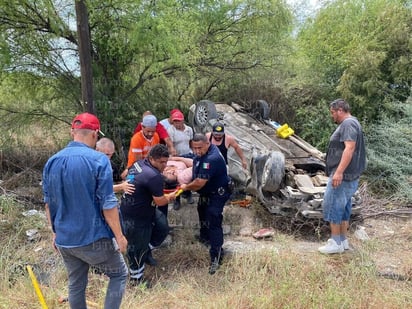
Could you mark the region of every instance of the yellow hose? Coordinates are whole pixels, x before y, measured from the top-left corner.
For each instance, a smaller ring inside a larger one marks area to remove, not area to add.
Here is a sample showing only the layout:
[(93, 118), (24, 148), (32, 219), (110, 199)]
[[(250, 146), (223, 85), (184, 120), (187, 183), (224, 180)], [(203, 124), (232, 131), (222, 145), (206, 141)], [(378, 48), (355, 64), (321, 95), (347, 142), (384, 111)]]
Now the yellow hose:
[(45, 301), (42, 293), (37, 280), (34, 274), (30, 265), (27, 265), (27, 269), (31, 279), (33, 285), (36, 293), (39, 299), (39, 301), (43, 309), (48, 309), (47, 305)]

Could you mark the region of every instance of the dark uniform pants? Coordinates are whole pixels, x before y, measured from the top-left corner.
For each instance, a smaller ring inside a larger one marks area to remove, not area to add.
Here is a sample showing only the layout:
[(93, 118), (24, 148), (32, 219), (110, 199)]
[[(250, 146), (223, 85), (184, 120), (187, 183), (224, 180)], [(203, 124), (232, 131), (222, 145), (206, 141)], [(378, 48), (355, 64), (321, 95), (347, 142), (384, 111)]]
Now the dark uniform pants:
[(166, 238), (169, 233), (170, 229), (168, 224), (168, 220), (167, 218), (161, 210), (161, 208), (164, 207), (168, 208), (166, 207), (168, 206), (163, 206), (162, 207), (158, 207), (156, 210), (155, 217), (153, 224), (152, 237), (151, 235), (150, 243), (153, 247), (157, 247), (161, 245)]
[(210, 254), (212, 263), (215, 259), (220, 257), (221, 249), (223, 242), (223, 231), (222, 227), (223, 215), (223, 208), (226, 202), (229, 198), (231, 194), (225, 193), (223, 195), (213, 194), (207, 197), (205, 196), (200, 196), (198, 205), (197, 209), (198, 211), (200, 227), (200, 239), (210, 242)]
[(123, 218), (123, 228), (125, 236), (128, 241), (127, 254), (131, 277), (135, 279), (140, 279), (143, 275), (145, 267), (145, 261), (147, 260), (147, 256), (150, 250), (149, 243), (155, 247), (160, 245), (166, 238), (169, 232), (169, 228), (167, 219), (159, 209), (156, 208), (154, 217), (152, 219), (140, 220), (132, 218)]
[(127, 252), (131, 277), (135, 279), (139, 279), (143, 276), (144, 268), (145, 268), (144, 264), (146, 260), (149, 249), (149, 243), (152, 235), (153, 223), (153, 219), (141, 220), (137, 220), (133, 218), (123, 218), (123, 228), (125, 237), (128, 241)]

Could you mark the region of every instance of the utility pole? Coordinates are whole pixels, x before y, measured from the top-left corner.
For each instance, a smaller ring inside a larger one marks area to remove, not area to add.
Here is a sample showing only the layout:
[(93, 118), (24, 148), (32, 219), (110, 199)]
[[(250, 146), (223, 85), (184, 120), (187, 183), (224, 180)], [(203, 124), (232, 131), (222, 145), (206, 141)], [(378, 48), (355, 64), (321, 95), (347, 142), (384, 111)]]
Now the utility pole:
[(88, 16), (88, 12), (87, 7), (84, 0), (75, 0), (75, 5), (77, 24), (78, 41), (79, 51), (80, 64), (81, 80), (81, 88), (82, 102), (85, 107), (85, 111), (90, 113), (95, 114), (95, 107), (93, 99), (93, 78), (92, 74), (91, 51), (91, 44), (89, 28)]

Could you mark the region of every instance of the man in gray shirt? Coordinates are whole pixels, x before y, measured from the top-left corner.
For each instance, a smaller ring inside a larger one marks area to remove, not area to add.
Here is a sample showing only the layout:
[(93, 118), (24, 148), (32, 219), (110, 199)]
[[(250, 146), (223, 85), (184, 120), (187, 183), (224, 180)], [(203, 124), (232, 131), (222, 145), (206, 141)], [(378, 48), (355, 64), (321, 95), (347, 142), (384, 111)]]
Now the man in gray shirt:
[(349, 248), (349, 243), (347, 237), (347, 233), (352, 207), (352, 197), (358, 187), (360, 174), (366, 169), (366, 157), (364, 139), (361, 125), (357, 119), (350, 114), (350, 106), (344, 99), (337, 99), (330, 104), (330, 110), (332, 119), (339, 125), (331, 136), (326, 157), (326, 172), (329, 178), (323, 202), (323, 217), (325, 221), (329, 222), (331, 231), (331, 236), (326, 245), (318, 249), (321, 253), (326, 254), (342, 253)]

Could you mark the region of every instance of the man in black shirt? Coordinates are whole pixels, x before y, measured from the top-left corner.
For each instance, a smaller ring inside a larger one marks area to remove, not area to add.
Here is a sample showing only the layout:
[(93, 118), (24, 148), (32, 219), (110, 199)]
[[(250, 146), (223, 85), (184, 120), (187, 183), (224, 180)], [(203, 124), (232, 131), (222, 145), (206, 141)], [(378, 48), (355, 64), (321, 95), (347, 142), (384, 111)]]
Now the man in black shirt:
[[(162, 172), (166, 166), (169, 157), (169, 153), (166, 146), (157, 143), (150, 151), (147, 158), (135, 162), (129, 169), (126, 179), (135, 186), (135, 190), (133, 194), (127, 194), (122, 197), (120, 209), (123, 217), (124, 229), (125, 235), (129, 242), (127, 252), (127, 256), (129, 261), (130, 275), (131, 280), (142, 284), (145, 265), (149, 251), (149, 243), (152, 237), (153, 225), (156, 220), (156, 205), (160, 206), (168, 204), (170, 201), (175, 199), (175, 192), (164, 194), (163, 189), (163, 179)], [(164, 230), (163, 239), (168, 235), (168, 230)], [(161, 236), (157, 235), (158, 239)]]

